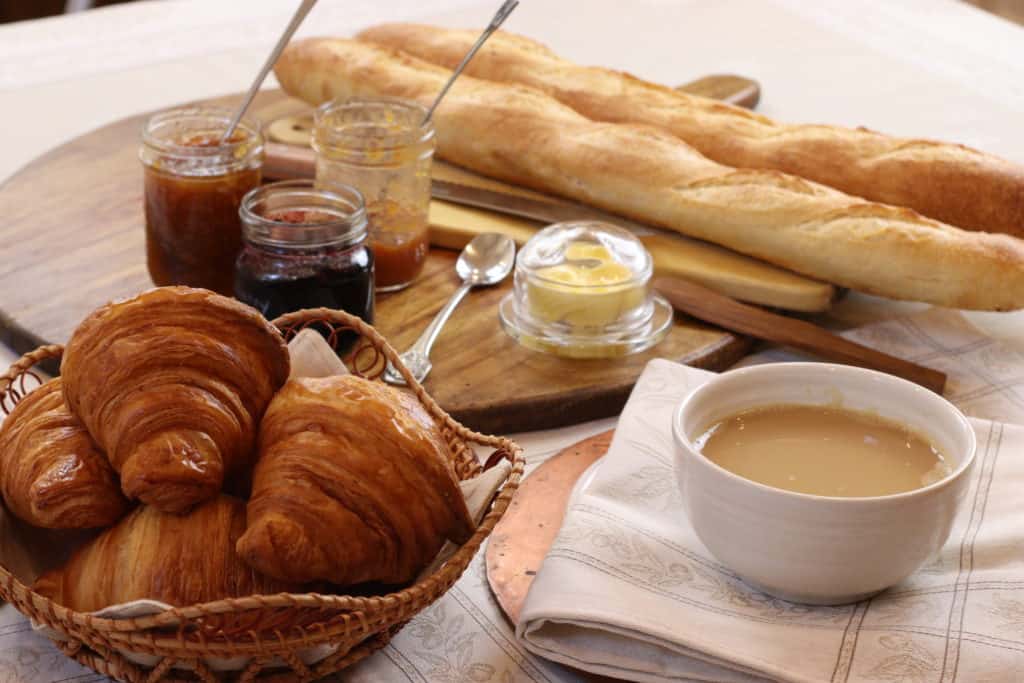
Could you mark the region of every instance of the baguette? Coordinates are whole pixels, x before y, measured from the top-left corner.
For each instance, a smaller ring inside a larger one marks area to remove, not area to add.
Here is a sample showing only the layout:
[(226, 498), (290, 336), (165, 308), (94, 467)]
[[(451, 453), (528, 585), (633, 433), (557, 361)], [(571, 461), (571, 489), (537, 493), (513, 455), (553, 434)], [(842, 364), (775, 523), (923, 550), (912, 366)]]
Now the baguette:
[[(469, 64), (466, 72), (479, 78), (524, 84), (544, 91), (593, 120), (651, 124), (673, 133), (711, 159), (733, 167), (779, 170), (827, 185), (847, 193), (883, 203), (913, 208), (921, 214), (968, 230), (1002, 232), (1024, 238), (1024, 166), (961, 145), (890, 137), (864, 128), (853, 129), (822, 125), (786, 125), (737, 107), (646, 82), (622, 72), (573, 64), (526, 37), (497, 32)], [(431, 62), (453, 69), (476, 39), (478, 32), (408, 24), (386, 24), (363, 31), (359, 38), (399, 49)]]
[[(912, 211), (856, 199), (824, 186), (775, 171), (735, 170), (709, 160), (671, 134), (653, 127), (594, 122), (536, 89), (461, 76), (434, 115), (439, 157), (490, 176), (579, 200), (643, 221), (716, 243), (813, 277), (874, 294), (969, 309), (1006, 310), (1024, 307), (1024, 243), (1005, 235), (970, 233), (924, 218)], [(323, 38), (295, 42), (284, 53), (276, 66), (276, 75), (285, 91), (314, 104), (334, 98), (386, 96), (409, 98), (429, 105), (451, 72), (393, 49), (350, 40)]]

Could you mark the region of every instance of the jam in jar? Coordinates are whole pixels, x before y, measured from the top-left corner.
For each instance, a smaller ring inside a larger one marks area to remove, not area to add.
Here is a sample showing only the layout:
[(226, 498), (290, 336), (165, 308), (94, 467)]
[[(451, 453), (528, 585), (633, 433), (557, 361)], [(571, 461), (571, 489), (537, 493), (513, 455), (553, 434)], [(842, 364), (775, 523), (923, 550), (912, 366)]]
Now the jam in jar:
[(243, 195), (260, 184), (263, 155), (263, 139), (257, 123), (243, 118), (228, 141), (220, 140), (234, 112), (212, 108), (171, 110), (151, 117), (144, 130), (140, 158), (144, 167), (144, 198), (148, 271), (156, 285), (185, 285), (207, 288), (229, 296), (233, 292), (234, 264), (241, 247), (239, 208)]
[(376, 261), (376, 277), (379, 291), (394, 291), (413, 281), (422, 270), (429, 251), (429, 237), (427, 217), (420, 212), (414, 212), (391, 200), (385, 199), (371, 203), (367, 208), (370, 226), (370, 242)]
[(366, 245), (368, 223), (362, 195), (352, 187), (335, 186), (332, 191), (315, 189), (311, 181), (298, 180), (272, 183), (251, 191), (243, 198), (239, 212), (242, 224), (243, 246), (235, 267), (234, 293), (238, 299), (257, 309), (269, 320), (297, 310), (323, 307), (346, 311), (372, 324), (374, 313), (374, 257)]
[(376, 258), (376, 287), (381, 292), (396, 291), (408, 286), (422, 271), (429, 249), (428, 218), (430, 195), (431, 166), (435, 145), (435, 134), (432, 122), (426, 120), (426, 109), (414, 101), (380, 98), (343, 100), (324, 104), (316, 112), (312, 143), (317, 154), (316, 169), (316, 186), (330, 189), (340, 184), (355, 186), (366, 198), (370, 224), (370, 246)]

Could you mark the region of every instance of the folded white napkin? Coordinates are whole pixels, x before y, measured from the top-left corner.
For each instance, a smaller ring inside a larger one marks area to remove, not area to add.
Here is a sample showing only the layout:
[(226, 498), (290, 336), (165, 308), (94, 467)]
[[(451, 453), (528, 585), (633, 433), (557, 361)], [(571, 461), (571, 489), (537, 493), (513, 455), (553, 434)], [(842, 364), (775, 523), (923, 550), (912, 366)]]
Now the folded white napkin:
[(288, 344), (290, 359), (290, 371), (289, 378), (298, 378), (311, 377), (315, 378), (350, 374), (347, 368), (321, 334), (312, 329), (303, 329), (295, 335)]
[[(905, 582), (866, 602), (839, 607), (812, 607), (787, 603), (749, 588), (710, 555), (687, 522), (673, 472), (671, 414), (682, 398), (712, 374), (658, 359), (647, 366), (623, 412), (609, 452), (572, 496), (563, 527), (535, 580), (522, 611), (516, 633), (531, 652), (588, 671), (629, 680), (749, 682), (765, 680), (918, 683), (1024, 681), (1024, 461), (1024, 428), (972, 418), (980, 446), (970, 491), (950, 537), (938, 559)], [(1011, 348), (966, 331), (960, 318), (938, 317), (936, 328), (910, 323), (902, 337), (943, 369), (954, 371), (952, 391), (968, 400), (993, 393), (1003, 396), (1000, 405), (1020, 401), (1017, 389), (1024, 374), (1024, 357)], [(892, 322), (877, 338), (893, 335)]]

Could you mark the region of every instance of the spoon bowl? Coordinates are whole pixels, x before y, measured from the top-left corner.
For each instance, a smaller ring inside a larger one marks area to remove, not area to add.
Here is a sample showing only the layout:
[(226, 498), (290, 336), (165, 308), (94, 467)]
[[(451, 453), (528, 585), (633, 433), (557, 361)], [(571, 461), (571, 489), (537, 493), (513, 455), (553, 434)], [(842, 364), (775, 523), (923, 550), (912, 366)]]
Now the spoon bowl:
[(497, 233), (485, 233), (474, 238), (461, 252), (456, 263), (456, 272), (463, 281), (478, 286), (488, 286), (499, 283), (507, 277), (515, 264), (515, 243), (510, 237)]

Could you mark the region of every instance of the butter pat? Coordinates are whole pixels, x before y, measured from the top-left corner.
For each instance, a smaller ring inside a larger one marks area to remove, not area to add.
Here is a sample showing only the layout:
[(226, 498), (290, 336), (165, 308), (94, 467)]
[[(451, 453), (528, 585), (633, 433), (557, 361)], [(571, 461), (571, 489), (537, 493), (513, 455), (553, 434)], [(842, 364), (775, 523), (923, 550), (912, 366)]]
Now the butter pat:
[(572, 242), (566, 247), (564, 264), (539, 268), (528, 284), (528, 306), (533, 317), (539, 321), (565, 324), (574, 328), (602, 328), (612, 324), (644, 303), (646, 292), (645, 283), (638, 283), (629, 267), (614, 260), (612, 255), (604, 245), (582, 242)]

